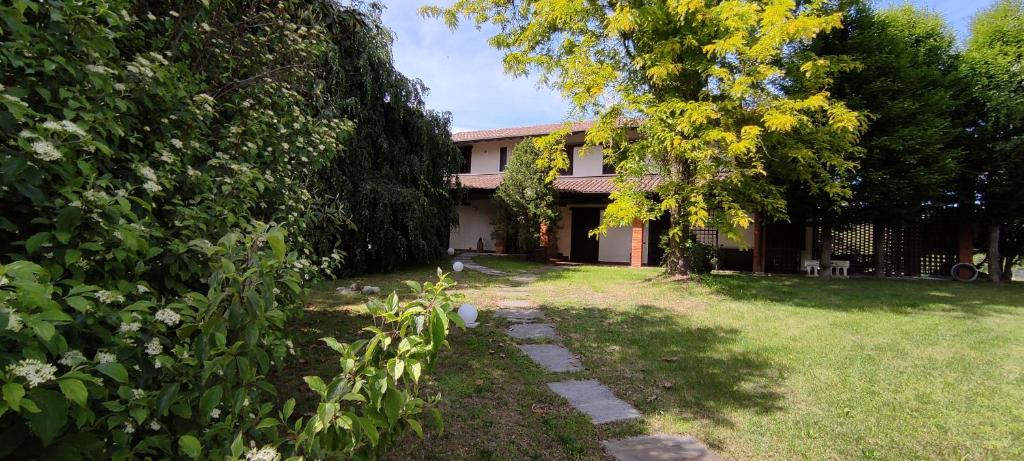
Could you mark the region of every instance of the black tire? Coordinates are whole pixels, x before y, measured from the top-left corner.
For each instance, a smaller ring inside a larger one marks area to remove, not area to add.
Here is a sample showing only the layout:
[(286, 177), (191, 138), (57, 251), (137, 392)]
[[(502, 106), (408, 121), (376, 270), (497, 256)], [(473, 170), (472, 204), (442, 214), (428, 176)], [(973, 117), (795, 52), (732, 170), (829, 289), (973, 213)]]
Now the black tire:
[[(979, 269), (972, 264), (968, 263), (957, 263), (952, 266), (950, 273), (954, 281), (967, 282), (971, 282), (975, 281), (978, 277), (980, 273)], [(964, 279), (960, 278), (959, 273), (961, 268), (969, 268), (972, 272), (971, 277)]]

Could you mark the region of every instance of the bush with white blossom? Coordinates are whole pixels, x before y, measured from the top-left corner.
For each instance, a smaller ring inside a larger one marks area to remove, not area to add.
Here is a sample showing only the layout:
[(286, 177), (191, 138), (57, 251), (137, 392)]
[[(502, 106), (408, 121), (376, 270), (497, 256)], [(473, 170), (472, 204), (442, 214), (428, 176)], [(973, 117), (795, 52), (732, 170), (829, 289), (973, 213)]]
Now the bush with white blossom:
[(285, 360), (291, 348), (283, 331), (286, 320), (298, 309), (304, 281), (315, 280), (338, 267), (342, 259), (330, 244), (310, 243), (308, 228), (338, 221), (318, 206), (331, 191), (318, 173), (343, 153), (353, 125), (336, 111), (338, 91), (323, 91), (339, 50), (333, 28), (359, 26), (359, 13), (343, 9), (330, 0), (283, 0), (279, 2), (94, 0), (38, 2), (19, 0), (0, 8), (0, 31), (5, 39), (0, 57), (0, 291), (0, 434), (0, 459), (277, 459), (295, 447), (284, 438), (292, 411), (276, 409), (282, 399), (266, 378)]

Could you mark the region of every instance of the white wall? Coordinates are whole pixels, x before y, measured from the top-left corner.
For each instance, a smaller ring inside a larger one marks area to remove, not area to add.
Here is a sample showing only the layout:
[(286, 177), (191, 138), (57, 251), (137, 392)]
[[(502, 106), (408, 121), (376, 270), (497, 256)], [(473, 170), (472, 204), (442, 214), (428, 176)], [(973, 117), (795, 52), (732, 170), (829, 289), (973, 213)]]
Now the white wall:
[(500, 147), (507, 147), (509, 156), (511, 156), (513, 150), (519, 140), (509, 140), (478, 142), (473, 145), (470, 173), (476, 174), (487, 173), (498, 173), (500, 162)]
[(595, 176), (602, 175), (603, 164), (602, 151), (602, 147), (593, 146), (585, 150), (580, 145), (574, 148), (574, 155), (573, 176)]
[(744, 229), (740, 229), (740, 237), (742, 238), (742, 242), (737, 241), (726, 237), (725, 233), (721, 232), (720, 231), (718, 240), (719, 244), (719, 248), (734, 249), (748, 249), (752, 248), (754, 240), (754, 235), (753, 216), (751, 216), (751, 225)]
[[(599, 237), (599, 249), (598, 260), (601, 262), (626, 263), (630, 263), (632, 231), (631, 227), (619, 227), (609, 229), (606, 235)], [(604, 209), (601, 213), (603, 220)]]
[(494, 251), (495, 247), (492, 235), (493, 227), (491, 221), (493, 214), (491, 203), (489, 199), (482, 199), (478, 200), (471, 200), (468, 205), (462, 205), (458, 206), (459, 220), (459, 226), (451, 230), (449, 247), (461, 250), (476, 250), (478, 239), (483, 239), (485, 251)]

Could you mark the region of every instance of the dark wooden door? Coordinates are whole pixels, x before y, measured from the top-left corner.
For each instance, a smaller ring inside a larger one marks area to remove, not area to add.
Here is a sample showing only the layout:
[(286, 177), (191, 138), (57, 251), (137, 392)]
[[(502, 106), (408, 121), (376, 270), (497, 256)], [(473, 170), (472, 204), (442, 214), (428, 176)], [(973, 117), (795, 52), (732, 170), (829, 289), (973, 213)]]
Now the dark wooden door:
[(658, 219), (649, 221), (648, 228), (648, 255), (647, 264), (651, 266), (661, 266), (664, 254), (663, 248), (661, 246), (661, 237), (668, 232), (670, 227), (670, 217), (669, 213), (665, 213)]
[(596, 238), (588, 236), (588, 233), (599, 226), (600, 222), (600, 208), (571, 208), (571, 237), (570, 260), (576, 262), (598, 262), (599, 243)]

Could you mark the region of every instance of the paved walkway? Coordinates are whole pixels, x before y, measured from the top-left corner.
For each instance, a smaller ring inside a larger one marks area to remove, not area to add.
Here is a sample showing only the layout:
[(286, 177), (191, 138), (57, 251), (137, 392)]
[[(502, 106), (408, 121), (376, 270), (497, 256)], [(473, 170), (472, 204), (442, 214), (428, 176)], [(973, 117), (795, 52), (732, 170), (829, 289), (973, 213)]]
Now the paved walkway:
[[(537, 280), (537, 275), (527, 274), (510, 276), (509, 280), (519, 285), (506, 290), (509, 298), (500, 301), (496, 315), (510, 324), (506, 333), (511, 337), (524, 343), (516, 344), (520, 350), (546, 371), (554, 373), (576, 373), (586, 371), (578, 357), (565, 347), (557, 343), (558, 337), (554, 325), (541, 323), (545, 318), (543, 312), (528, 299), (529, 291), (527, 285)], [(606, 451), (618, 461), (716, 461), (720, 459), (698, 440), (690, 436), (662, 435), (653, 435), (609, 440), (601, 442)], [(627, 402), (615, 396), (611, 389), (594, 379), (582, 380), (570, 380), (548, 383), (548, 388), (565, 399), (577, 410), (589, 416), (594, 425), (639, 418), (643, 415)], [(463, 262), (463, 267), (493, 276), (505, 276), (504, 272), (483, 266), (472, 261), (476, 253), (461, 253), (455, 259)], [(532, 343), (541, 339), (544, 343)]]

